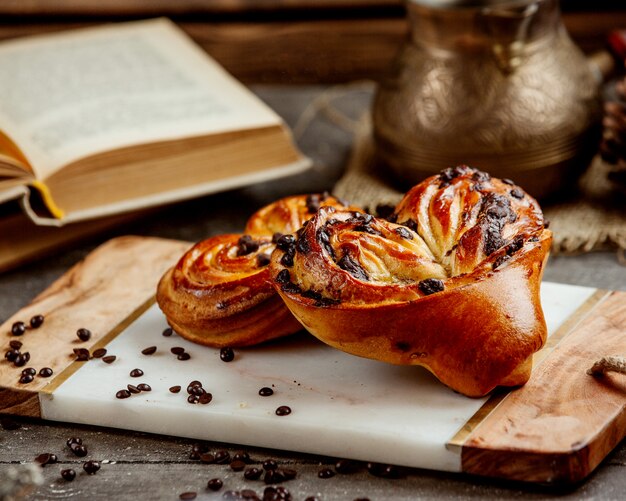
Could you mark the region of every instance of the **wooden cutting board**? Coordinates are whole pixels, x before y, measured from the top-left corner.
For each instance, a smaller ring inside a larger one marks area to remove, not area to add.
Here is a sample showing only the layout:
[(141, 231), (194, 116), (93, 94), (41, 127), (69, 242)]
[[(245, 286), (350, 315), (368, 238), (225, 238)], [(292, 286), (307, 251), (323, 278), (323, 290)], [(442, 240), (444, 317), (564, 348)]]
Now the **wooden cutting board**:
[[(626, 434), (626, 376), (611, 374), (597, 380), (585, 372), (601, 356), (626, 353), (626, 293), (549, 283), (543, 284), (542, 301), (550, 335), (545, 348), (537, 354), (532, 378), (523, 388), (476, 400), (454, 393), (421, 368), (394, 366), (345, 354), (328, 347), (304, 333), (259, 347), (235, 351), (235, 359), (227, 364), (219, 359), (219, 350), (193, 345), (175, 335), (165, 338), (161, 332), (168, 326), (153, 298), (158, 279), (190, 244), (153, 238), (122, 237), (101, 246), (0, 327), (0, 339), (6, 351), (11, 340), (19, 340), (31, 356), (28, 367), (51, 367), (55, 375), (24, 384), (18, 382), (22, 368), (16, 368), (3, 358), (0, 364), (0, 412), (13, 414), (273, 448), (544, 483), (573, 483), (587, 476)], [(214, 398), (208, 405), (187, 403), (186, 386), (193, 380), (200, 380)], [(84, 362), (75, 361), (74, 348), (105, 349), (117, 358), (110, 365), (97, 358)], [(46, 316), (43, 325), (18, 337), (10, 335), (12, 323), (39, 314)], [(114, 395), (129, 384), (148, 383), (153, 390), (119, 400)], [(92, 330), (92, 338), (84, 343), (77, 338), (76, 329), (83, 327)], [(170, 348), (183, 347), (192, 358), (180, 362)], [(262, 398), (258, 392), (262, 386), (274, 389), (274, 395)], [(274, 410), (289, 405), (292, 414), (279, 417)], [(149, 345), (157, 348), (152, 356), (140, 353)], [(128, 374), (138, 367), (144, 375), (135, 379)], [(182, 385), (181, 393), (170, 393), (169, 387)]]

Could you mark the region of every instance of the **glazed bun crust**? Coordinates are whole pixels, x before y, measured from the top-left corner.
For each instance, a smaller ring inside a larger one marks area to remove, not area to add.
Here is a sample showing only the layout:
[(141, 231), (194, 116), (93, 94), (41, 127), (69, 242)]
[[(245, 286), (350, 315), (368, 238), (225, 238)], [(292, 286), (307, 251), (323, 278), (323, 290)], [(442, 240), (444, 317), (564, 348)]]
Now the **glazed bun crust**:
[(430, 178), (411, 190), (399, 204), (389, 221), (348, 210), (322, 209), (299, 232), (292, 249), (277, 249), (272, 256), (270, 273), (275, 286), (292, 312), (309, 331), (327, 344), (352, 354), (392, 363), (424, 366), (445, 384), (467, 396), (482, 396), (497, 387), (525, 384), (530, 375), (532, 356), (546, 341), (546, 327), (539, 299), (539, 288), (551, 241), (551, 233), (545, 229), (542, 215), (537, 202), (508, 181), (501, 181), (468, 167), (459, 167)]

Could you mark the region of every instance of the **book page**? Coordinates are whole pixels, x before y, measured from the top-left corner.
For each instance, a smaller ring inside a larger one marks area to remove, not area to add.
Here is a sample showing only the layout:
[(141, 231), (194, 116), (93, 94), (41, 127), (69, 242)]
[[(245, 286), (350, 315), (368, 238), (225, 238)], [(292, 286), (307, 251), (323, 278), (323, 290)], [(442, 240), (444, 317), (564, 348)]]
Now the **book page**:
[(0, 127), (9, 132), (18, 144), (32, 166), (37, 178), (44, 179), (66, 164), (87, 156), (117, 148), (152, 142), (281, 124), (280, 118), (242, 85), (229, 75), (168, 19), (158, 19), (88, 29), (5, 42), (0, 45), (0, 96)]

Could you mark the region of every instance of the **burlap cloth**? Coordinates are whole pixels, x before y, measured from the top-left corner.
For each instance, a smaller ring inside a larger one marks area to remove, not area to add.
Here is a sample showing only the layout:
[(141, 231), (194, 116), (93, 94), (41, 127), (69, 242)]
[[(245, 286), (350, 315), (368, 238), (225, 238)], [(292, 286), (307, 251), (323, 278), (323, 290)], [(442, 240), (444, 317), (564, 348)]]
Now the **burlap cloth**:
[[(620, 251), (619, 255), (622, 261), (626, 247), (626, 194), (617, 190), (606, 178), (607, 166), (597, 157), (580, 181), (580, 196), (573, 201), (543, 206), (544, 213), (554, 234), (553, 253), (577, 253), (598, 250), (616, 249)], [(354, 146), (345, 173), (335, 186), (333, 194), (359, 206), (372, 208), (379, 204), (396, 204), (403, 195), (380, 173), (384, 170), (376, 165), (373, 140), (371, 132), (371, 121), (368, 115), (358, 121), (354, 129)]]

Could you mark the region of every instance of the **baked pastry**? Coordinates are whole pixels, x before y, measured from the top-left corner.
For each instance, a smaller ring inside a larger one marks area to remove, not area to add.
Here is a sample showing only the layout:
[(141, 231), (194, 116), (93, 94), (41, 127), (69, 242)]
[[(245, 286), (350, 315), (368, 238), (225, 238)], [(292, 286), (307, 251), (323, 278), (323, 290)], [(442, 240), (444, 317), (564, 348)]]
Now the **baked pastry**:
[(287, 197), (261, 209), (248, 220), (244, 234), (231, 234), (215, 236), (199, 242), (183, 255), (176, 265), (166, 272), (158, 284), (156, 300), (172, 328), (181, 336), (196, 343), (216, 347), (232, 347), (252, 345), (299, 331), (303, 328), (291, 314), (275, 291), (269, 279), (268, 263), (275, 246), (295, 239), (290, 233), (296, 230), (322, 206), (345, 207), (336, 199), (325, 194)]
[[(390, 221), (343, 209), (322, 208), (301, 230), (291, 250), (277, 249), (272, 255), (270, 272), (276, 288), (291, 311), (309, 331), (325, 343), (352, 354), (392, 363), (424, 366), (446, 385), (468, 396), (482, 396), (499, 386), (523, 385), (530, 376), (533, 355), (546, 341), (546, 326), (540, 303), (539, 288), (551, 241), (551, 232), (545, 228), (543, 216), (537, 202), (510, 181), (492, 178), (487, 174), (465, 166), (459, 166), (427, 179), (410, 190), (396, 208)], [(282, 258), (289, 251), (293, 254), (292, 264)]]

